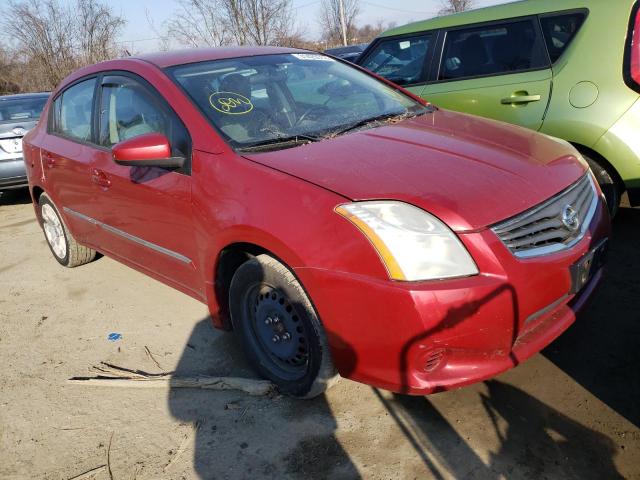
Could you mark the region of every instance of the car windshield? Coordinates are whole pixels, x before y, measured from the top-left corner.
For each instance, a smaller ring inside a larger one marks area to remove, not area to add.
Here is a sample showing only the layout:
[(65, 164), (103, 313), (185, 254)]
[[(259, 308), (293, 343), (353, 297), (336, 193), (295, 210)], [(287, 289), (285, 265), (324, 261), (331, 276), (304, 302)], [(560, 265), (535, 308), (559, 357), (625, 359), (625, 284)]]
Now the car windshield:
[(0, 100), (0, 123), (13, 123), (21, 121), (31, 121), (39, 119), (48, 97), (35, 97), (33, 98), (25, 98)]
[(177, 66), (171, 69), (171, 74), (233, 147), (240, 150), (271, 150), (290, 147), (342, 134), (355, 129), (375, 126), (382, 122), (427, 113), (431, 109), (369, 75), (325, 55), (313, 53), (295, 53), (244, 57)]

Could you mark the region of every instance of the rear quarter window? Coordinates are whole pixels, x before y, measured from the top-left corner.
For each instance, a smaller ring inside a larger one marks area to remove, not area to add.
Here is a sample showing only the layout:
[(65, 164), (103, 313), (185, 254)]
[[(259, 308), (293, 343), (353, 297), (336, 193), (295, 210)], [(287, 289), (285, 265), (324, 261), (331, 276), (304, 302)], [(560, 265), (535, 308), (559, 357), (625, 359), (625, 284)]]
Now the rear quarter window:
[(586, 12), (572, 12), (545, 16), (540, 18), (540, 21), (548, 52), (552, 63), (556, 62), (572, 41), (583, 24), (586, 17)]
[(85, 142), (91, 140), (92, 132), (91, 126), (92, 120), (92, 111), (93, 97), (96, 81), (95, 77), (78, 83), (70, 87), (57, 97), (53, 105), (53, 125), (51, 131), (62, 136)]

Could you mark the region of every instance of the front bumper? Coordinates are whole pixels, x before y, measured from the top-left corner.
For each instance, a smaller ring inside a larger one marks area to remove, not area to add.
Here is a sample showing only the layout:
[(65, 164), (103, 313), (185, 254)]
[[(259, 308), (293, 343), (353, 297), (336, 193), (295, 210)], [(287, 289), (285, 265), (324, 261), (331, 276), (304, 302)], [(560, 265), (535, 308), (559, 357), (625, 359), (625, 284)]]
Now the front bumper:
[(19, 158), (5, 159), (0, 158), (0, 190), (24, 187), (28, 185), (24, 161), (22, 157), (17, 157)]
[(548, 345), (575, 321), (576, 315), (588, 300), (602, 276), (602, 270), (597, 271), (588, 283), (576, 294), (570, 294), (571, 284), (570, 266), (610, 235), (609, 216), (601, 200), (589, 230), (583, 239), (571, 249), (546, 256), (527, 259), (517, 259), (490, 230), (460, 236), (478, 264), (481, 274), (463, 279), (423, 282), (395, 282), (311, 268), (296, 268), (296, 273), (309, 292), (326, 330), (335, 364), (342, 376), (392, 391), (421, 395), (454, 388), (487, 379), (515, 366)]

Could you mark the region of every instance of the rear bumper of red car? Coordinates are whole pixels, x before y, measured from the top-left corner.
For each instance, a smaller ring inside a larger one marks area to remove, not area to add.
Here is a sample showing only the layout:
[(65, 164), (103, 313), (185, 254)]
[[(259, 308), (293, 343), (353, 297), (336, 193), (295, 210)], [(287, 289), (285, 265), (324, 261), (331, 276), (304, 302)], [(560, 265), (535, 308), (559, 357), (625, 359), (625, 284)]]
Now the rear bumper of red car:
[(589, 282), (576, 294), (570, 294), (571, 284), (570, 266), (609, 236), (609, 218), (602, 203), (585, 237), (571, 249), (542, 257), (524, 260), (515, 258), (490, 230), (460, 235), (482, 272), (472, 277), (442, 281), (418, 282), (395, 282), (312, 268), (298, 268), (296, 273), (309, 292), (327, 332), (334, 362), (342, 376), (388, 390), (419, 395), (455, 388), (487, 379), (517, 365), (548, 345), (572, 324), (602, 278), (602, 268), (595, 272)]

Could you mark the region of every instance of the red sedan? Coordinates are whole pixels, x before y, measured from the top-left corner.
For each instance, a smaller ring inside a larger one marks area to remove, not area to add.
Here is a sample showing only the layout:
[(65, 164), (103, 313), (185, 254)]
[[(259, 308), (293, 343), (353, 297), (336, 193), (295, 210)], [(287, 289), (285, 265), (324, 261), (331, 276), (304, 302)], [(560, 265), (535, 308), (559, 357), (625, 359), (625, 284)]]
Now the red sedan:
[(421, 395), (480, 381), (513, 367), (547, 345), (571, 324), (601, 278), (610, 222), (601, 192), (581, 155), (566, 142), (510, 125), (438, 109), (395, 86), (356, 67), (321, 54), (283, 48), (192, 50), (111, 61), (81, 69), (63, 81), (49, 100), (38, 126), (24, 138), (25, 159), (35, 210), (54, 258), (63, 266), (74, 267), (91, 261), (98, 250), (207, 304), (216, 327), (236, 330), (254, 367), (287, 394), (310, 398), (324, 391), (336, 374), (394, 391)]

